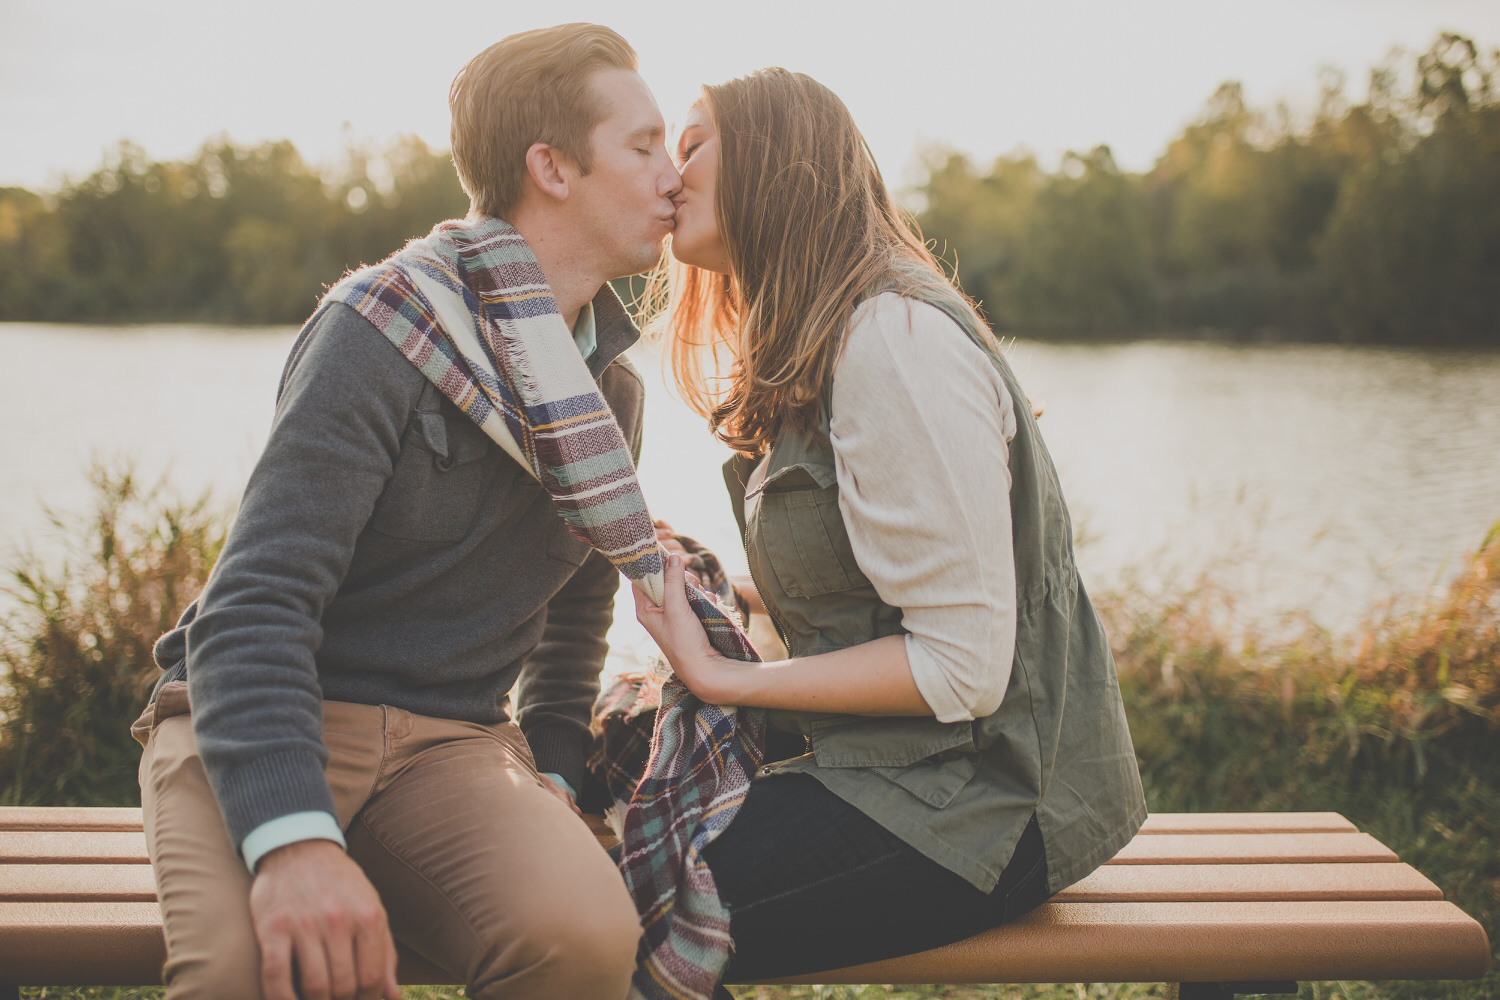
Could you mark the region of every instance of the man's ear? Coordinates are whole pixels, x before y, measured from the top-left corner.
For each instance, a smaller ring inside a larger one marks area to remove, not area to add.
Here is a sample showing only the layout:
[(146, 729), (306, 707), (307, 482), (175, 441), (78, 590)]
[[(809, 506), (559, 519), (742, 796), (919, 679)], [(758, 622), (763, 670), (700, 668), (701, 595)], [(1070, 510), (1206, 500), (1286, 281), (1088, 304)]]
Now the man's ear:
[(549, 144), (537, 141), (527, 150), (525, 158), (528, 175), (543, 195), (559, 201), (566, 200), (570, 191), (570, 180), (577, 173), (571, 159)]

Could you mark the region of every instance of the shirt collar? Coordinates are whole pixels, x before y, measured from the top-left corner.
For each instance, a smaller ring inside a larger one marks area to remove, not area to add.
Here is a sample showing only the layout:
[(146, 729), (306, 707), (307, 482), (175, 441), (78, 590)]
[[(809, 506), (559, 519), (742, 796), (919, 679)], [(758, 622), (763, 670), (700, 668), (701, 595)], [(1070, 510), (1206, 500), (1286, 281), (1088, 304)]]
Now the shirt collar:
[(580, 310), (572, 331), (572, 336), (581, 356), (586, 362), (591, 359), (597, 348), (597, 330), (593, 302), (586, 302)]

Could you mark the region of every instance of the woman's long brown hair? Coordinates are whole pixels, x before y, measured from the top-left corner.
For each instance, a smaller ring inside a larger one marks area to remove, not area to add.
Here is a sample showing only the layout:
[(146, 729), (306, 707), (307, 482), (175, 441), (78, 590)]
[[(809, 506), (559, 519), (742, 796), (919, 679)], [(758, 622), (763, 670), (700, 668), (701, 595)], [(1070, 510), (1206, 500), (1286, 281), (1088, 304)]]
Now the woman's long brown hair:
[[(705, 90), (703, 100), (717, 128), (719, 148), (715, 211), (731, 269), (727, 276), (674, 262), (667, 277), (658, 272), (656, 300), (667, 299), (661, 321), (672, 337), (672, 369), (686, 403), (709, 420), (714, 433), (738, 452), (762, 455), (784, 430), (802, 430), (814, 423), (835, 362), (845, 324), (858, 298), (876, 286), (902, 292), (923, 290), (969, 301), (948, 283), (911, 219), (894, 204), (868, 146), (842, 102), (830, 90), (806, 76), (773, 67)], [(670, 288), (661, 295), (663, 276)]]

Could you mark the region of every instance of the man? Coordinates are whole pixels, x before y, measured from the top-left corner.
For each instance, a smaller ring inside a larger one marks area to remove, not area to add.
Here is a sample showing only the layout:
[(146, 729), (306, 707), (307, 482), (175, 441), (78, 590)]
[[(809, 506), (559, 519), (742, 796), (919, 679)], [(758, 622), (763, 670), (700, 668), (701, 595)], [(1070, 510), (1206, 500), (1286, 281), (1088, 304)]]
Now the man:
[[(398, 998), (393, 937), (468, 982), (471, 997), (624, 997), (641, 928), (617, 871), (577, 816), (568, 792), (579, 785), (618, 575), (609, 562), (570, 535), (543, 489), (430, 383), (359, 311), (329, 301), (305, 325), (287, 364), (272, 430), (218, 563), (197, 606), (157, 647), (167, 672), (140, 723), (142, 800), (169, 953), (164, 975), (170, 998)], [(679, 177), (665, 149), (662, 117), (623, 38), (597, 25), (566, 25), (506, 37), (462, 69), (451, 90), (453, 160), (471, 201), (471, 215), (506, 219), (525, 239), (541, 266), (565, 323), (636, 454), (639, 450), (643, 386), (621, 354), (639, 335), (605, 281), (652, 266), (670, 229)]]

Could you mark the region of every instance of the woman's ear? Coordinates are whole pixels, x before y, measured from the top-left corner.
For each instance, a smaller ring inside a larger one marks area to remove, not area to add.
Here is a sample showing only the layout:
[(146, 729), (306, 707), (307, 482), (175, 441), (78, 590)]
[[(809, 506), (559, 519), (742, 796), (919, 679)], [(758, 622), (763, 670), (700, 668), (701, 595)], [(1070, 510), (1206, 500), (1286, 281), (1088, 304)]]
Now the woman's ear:
[(559, 201), (566, 200), (569, 194), (569, 182), (573, 172), (571, 161), (555, 147), (543, 142), (536, 142), (526, 152), (525, 161), (529, 177), (543, 195)]

